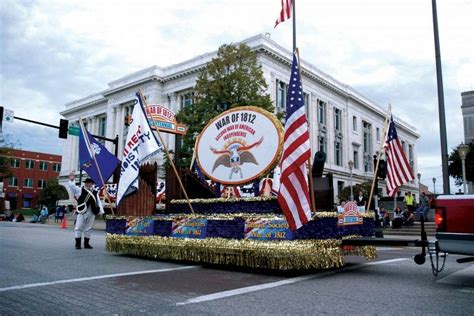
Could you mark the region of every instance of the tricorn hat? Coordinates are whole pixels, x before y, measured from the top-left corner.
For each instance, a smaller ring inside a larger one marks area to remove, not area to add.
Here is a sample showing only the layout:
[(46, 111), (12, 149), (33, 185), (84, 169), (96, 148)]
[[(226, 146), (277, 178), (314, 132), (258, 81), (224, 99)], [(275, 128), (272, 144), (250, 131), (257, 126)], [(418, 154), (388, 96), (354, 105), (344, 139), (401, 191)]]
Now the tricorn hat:
[(95, 181), (90, 178), (86, 178), (84, 181), (84, 183), (94, 183), (95, 185)]

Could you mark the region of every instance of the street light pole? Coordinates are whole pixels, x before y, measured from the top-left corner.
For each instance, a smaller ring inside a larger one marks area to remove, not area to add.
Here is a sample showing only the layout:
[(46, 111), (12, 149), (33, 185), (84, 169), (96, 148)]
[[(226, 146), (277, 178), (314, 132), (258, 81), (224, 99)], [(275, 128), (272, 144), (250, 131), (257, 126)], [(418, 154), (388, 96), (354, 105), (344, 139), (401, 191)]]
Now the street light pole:
[(469, 147), (469, 146), (463, 143), (462, 143), (458, 146), (457, 150), (461, 159), (462, 165), (462, 170), (463, 186), (464, 194), (467, 194), (467, 182), (466, 178), (465, 161), (470, 148)]
[(354, 201), (353, 188), (352, 172), (354, 163), (350, 160), (348, 163), (349, 168), (350, 172), (350, 200), (351, 202)]
[(433, 183), (433, 187), (435, 197), (436, 195), (436, 186), (435, 188), (436, 179), (434, 176), (432, 179)]

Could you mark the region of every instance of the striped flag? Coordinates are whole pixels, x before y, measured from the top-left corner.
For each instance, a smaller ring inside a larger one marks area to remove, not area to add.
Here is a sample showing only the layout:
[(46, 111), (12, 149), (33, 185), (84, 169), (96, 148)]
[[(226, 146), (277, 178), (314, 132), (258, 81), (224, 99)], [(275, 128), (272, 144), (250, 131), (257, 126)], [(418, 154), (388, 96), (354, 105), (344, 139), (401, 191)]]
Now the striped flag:
[(305, 112), (304, 99), (297, 56), (294, 52), (287, 100), (285, 131), (284, 137), (283, 154), (281, 165), (280, 186), (278, 197), (278, 201), (287, 219), (290, 229), (295, 230), (307, 223), (311, 217), (311, 207), (308, 183), (308, 169), (306, 163), (310, 157), (310, 151), (309, 134)]
[(398, 187), (414, 179), (414, 176), (412, 170), (403, 150), (403, 148), (398, 137), (395, 124), (392, 116), (391, 118), (388, 131), (384, 146), (387, 163), (387, 194), (390, 196), (394, 196), (398, 189)]
[(293, 0), (281, 0), (282, 5), (282, 9), (279, 16), (276, 21), (275, 26), (276, 27), (280, 22), (284, 22), (285, 21), (291, 17), (292, 1)]

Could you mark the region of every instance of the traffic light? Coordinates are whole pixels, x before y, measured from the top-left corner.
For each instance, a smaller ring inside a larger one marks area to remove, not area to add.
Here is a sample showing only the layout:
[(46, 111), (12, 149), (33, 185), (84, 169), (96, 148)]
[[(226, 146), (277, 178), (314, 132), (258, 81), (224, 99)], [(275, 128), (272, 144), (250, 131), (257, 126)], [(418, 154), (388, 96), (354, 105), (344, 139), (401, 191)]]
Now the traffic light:
[(62, 119), (60, 119), (59, 130), (59, 138), (67, 139), (68, 133), (68, 128), (69, 124), (68, 120)]

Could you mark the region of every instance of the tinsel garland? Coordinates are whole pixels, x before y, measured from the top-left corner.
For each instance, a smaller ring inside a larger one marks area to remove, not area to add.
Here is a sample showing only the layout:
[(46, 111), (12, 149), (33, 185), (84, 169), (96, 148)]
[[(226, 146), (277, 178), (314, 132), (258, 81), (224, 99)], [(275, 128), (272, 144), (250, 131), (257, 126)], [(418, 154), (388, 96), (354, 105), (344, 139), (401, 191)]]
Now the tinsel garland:
[[(274, 196), (269, 196), (271, 197), (258, 197), (236, 198), (222, 198), (200, 199), (191, 199), (190, 198), (189, 203), (203, 204), (218, 203), (225, 203), (248, 202), (253, 202), (270, 201), (275, 200), (278, 198)], [(188, 200), (184, 199), (175, 199), (170, 201), (171, 204), (188, 204)]]
[[(374, 246), (349, 246), (345, 245), (347, 246), (342, 246), (343, 255), (346, 256), (360, 256), (364, 257), (369, 260), (372, 260), (377, 258), (377, 254), (376, 247)], [(349, 236), (345, 236), (341, 238), (344, 239), (349, 239), (362, 237), (358, 235), (351, 235)]]
[(131, 236), (107, 234), (106, 239), (106, 247), (107, 251), (163, 260), (188, 261), (205, 264), (211, 264), (228, 265), (277, 270), (327, 269), (341, 267), (344, 263), (342, 256), (341, 240), (308, 240), (286, 241), (256, 241), (243, 239), (239, 240), (219, 238), (195, 239), (162, 237), (156, 236)]
[[(218, 214), (198, 214), (178, 213), (173, 214), (158, 214), (151, 216), (143, 216), (144, 219), (166, 220), (183, 219), (201, 219), (224, 220), (232, 220), (237, 218), (248, 219), (274, 220), (281, 219), (285, 219), (284, 215), (279, 214), (275, 214), (269, 213), (265, 214), (247, 213)], [(337, 212), (317, 212), (313, 215), (312, 219), (323, 218), (336, 218), (338, 214)], [(136, 217), (138, 216), (115, 216), (107, 215), (107, 220), (125, 220)], [(371, 212), (360, 214), (364, 218), (374, 218), (374, 214), (375, 213)]]

